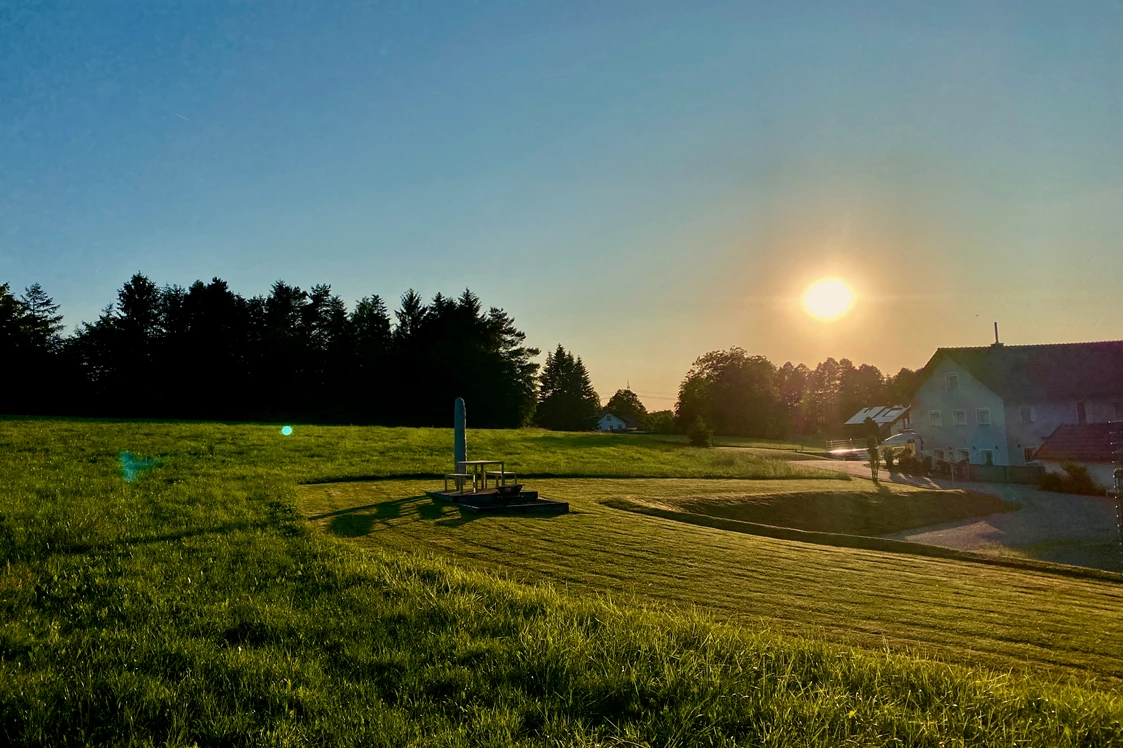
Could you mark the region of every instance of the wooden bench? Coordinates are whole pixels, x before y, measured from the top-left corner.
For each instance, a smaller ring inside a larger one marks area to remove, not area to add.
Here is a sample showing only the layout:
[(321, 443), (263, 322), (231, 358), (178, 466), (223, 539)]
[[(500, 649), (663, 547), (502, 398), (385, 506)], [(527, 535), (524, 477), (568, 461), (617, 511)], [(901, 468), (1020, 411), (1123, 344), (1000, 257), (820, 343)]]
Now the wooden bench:
[(472, 485), (472, 492), (476, 494), (477, 488), (476, 477), (474, 473), (453, 473), (444, 475), (444, 491), (448, 492), (449, 479), (453, 479), (455, 487), (460, 493), (464, 493), (465, 489), (465, 484), (470, 478)]
[(500, 471), (485, 471), (483, 485), (486, 490), (488, 478), (494, 478), (496, 486), (502, 485), (506, 486), (508, 478), (517, 484), (517, 476), (515, 472), (499, 470)]

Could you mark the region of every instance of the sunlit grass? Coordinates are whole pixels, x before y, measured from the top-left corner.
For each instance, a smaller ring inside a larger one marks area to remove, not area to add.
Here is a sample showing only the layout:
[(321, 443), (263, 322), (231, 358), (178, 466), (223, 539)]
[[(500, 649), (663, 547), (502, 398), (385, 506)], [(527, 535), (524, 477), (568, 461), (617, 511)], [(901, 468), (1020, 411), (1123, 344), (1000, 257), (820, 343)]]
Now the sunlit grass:
[[(477, 516), (420, 495), (431, 484), (415, 481), (336, 484), (302, 487), (301, 508), (324, 530), (371, 548), (426, 549), (522, 580), (566, 585), (572, 590), (640, 596), (649, 603), (704, 607), (723, 618), (872, 647), (918, 652), (956, 662), (1087, 677), (1123, 678), (1123, 585), (952, 561), (808, 544), (732, 533), (644, 516), (604, 506), (602, 502), (624, 499), (658, 506), (757, 494), (762, 499), (797, 489), (867, 492), (868, 482), (834, 484), (809, 481), (585, 480), (534, 481), (545, 497), (568, 501), (574, 513), (557, 517)], [(931, 493), (920, 490), (894, 487), (902, 495)]]
[[(0, 434), (0, 744), (91, 745), (821, 745), (1108, 745), (1123, 739), (1123, 706), (1103, 681), (1057, 686), (1057, 673), (1108, 671), (1078, 662), (1117, 657), (1110, 620), (1120, 609), (1110, 585), (1087, 584), (1081, 599), (1066, 580), (1020, 587), (1025, 606), (1058, 628), (997, 655), (1032, 664), (1008, 675), (831, 644), (848, 611), (837, 603), (850, 584), (855, 622), (879, 605), (864, 582), (878, 563), (896, 580), (880, 603), (934, 583), (940, 568), (876, 554), (834, 554), (799, 544), (759, 544), (670, 523), (590, 505), (557, 521), (585, 521), (602, 510), (602, 577), (635, 573), (611, 558), (638, 546), (680, 553), (681, 585), (654, 596), (621, 587), (611, 601), (575, 581), (539, 573), (532, 585), (486, 572), (519, 564), (483, 558), (499, 536), (477, 536), (478, 560), (454, 547), (438, 554), (438, 517), (403, 506), (400, 524), (382, 533), (401, 541), (363, 548), (315, 529), (297, 511), (298, 482), (376, 474), (435, 474), (445, 470), (450, 432), (296, 427), (289, 438), (278, 427), (4, 421)], [(597, 447), (555, 435), (471, 432), (469, 450), (508, 456), (526, 472), (593, 475), (681, 469), (694, 475), (768, 473), (758, 459), (722, 464), (687, 448)], [(955, 578), (945, 578), (947, 610), (924, 614), (918, 597), (900, 610), (920, 617), (897, 621), (901, 631), (947, 626), (966, 642), (980, 627), (997, 642), (1009, 620), (973, 606), (984, 588), (1015, 596), (1018, 580), (997, 575), (989, 585), (981, 573), (962, 578), (968, 592), (960, 616)], [(686, 611), (674, 601), (702, 573), (717, 578), (736, 569), (728, 604)], [(552, 558), (538, 548), (578, 541), (542, 519), (523, 523), (523, 560)], [(790, 617), (775, 616), (785, 602), (768, 603), (782, 579), (749, 594), (744, 580), (776, 574), (790, 566)], [(154, 463), (126, 481), (120, 456), (125, 452)], [(1101, 655), (1073, 630), (1100, 626)], [(467, 523), (458, 531), (482, 532), (487, 524)], [(593, 574), (592, 565), (571, 564), (577, 574)], [(790, 638), (788, 629), (824, 638)], [(815, 603), (831, 584), (840, 590)], [(554, 456), (549, 468), (531, 463)]]

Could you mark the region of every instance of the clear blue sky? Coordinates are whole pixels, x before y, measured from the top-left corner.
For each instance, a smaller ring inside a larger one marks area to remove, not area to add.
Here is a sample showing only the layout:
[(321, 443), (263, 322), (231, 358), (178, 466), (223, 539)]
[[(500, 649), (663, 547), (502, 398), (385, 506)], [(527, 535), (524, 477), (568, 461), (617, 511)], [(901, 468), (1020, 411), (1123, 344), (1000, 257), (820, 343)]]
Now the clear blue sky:
[[(0, 2), (0, 279), (21, 288), (37, 280), (61, 303), (70, 325), (93, 319), (129, 275), (140, 270), (160, 284), (224, 277), (243, 295), (263, 294), (278, 277), (302, 286), (326, 281), (349, 302), (376, 292), (392, 301), (409, 286), (427, 295), (473, 288), (486, 303), (504, 306), (542, 349), (562, 343), (584, 357), (603, 397), (629, 381), (651, 407), (667, 406), (691, 361), (705, 351), (737, 344), (780, 363), (844, 356), (890, 369), (921, 366), (937, 345), (986, 344), (996, 318), (1008, 343), (1123, 338), (1123, 4), (1113, 3), (871, 3), (501, 2)], [(821, 275), (842, 275), (861, 295), (854, 314), (832, 324), (811, 321), (798, 310), (798, 295)]]

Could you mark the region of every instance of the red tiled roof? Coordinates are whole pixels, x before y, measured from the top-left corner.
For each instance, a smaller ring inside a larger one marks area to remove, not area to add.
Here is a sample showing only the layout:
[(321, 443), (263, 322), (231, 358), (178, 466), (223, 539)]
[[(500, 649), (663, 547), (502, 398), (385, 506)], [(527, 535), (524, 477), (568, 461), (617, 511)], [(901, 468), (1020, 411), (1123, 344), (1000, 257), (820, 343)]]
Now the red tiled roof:
[(1098, 397), (1123, 398), (1123, 341), (1036, 345), (1009, 345), (999, 344), (983, 347), (939, 348), (917, 378), (918, 385), (943, 357), (950, 358), (1005, 400), (1024, 401), (1077, 400)]
[(1045, 460), (1058, 462), (1071, 461), (1086, 463), (1104, 463), (1113, 462), (1116, 450), (1123, 450), (1123, 422), (1111, 422), (1109, 423), (1075, 424), (1060, 425), (1036, 452), (1034, 458), (1038, 460)]

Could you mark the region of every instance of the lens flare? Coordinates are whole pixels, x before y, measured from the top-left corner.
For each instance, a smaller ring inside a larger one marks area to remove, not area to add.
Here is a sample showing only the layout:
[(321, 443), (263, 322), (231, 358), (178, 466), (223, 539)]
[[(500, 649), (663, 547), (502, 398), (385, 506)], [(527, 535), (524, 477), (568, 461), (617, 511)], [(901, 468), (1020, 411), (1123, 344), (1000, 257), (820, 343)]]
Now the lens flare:
[(119, 454), (119, 461), (121, 466), (122, 476), (127, 482), (134, 482), (140, 474), (156, 465), (156, 460), (152, 458), (141, 458), (127, 451)]
[(802, 298), (802, 303), (805, 310), (810, 316), (822, 321), (830, 321), (840, 318), (850, 311), (855, 301), (855, 294), (852, 288), (843, 280), (836, 278), (823, 278), (812, 284), (805, 292)]
[(281, 428), (281, 434), (285, 436), (290, 436), (293, 432), (293, 427), (286, 425)]

